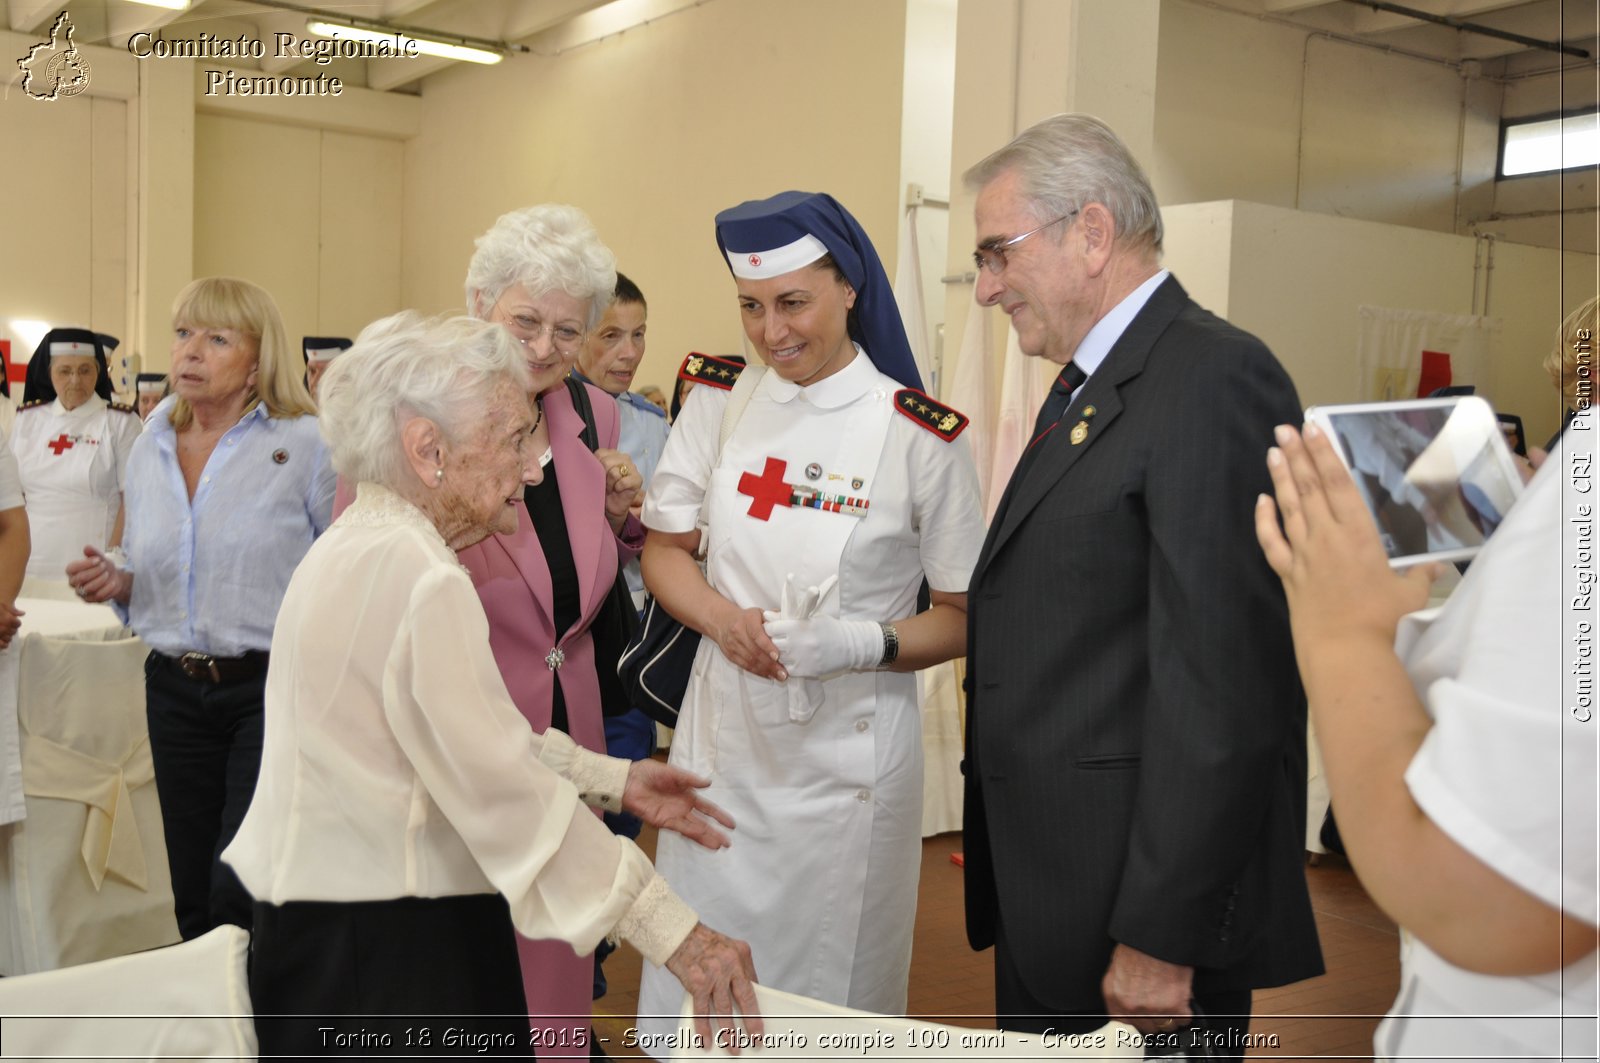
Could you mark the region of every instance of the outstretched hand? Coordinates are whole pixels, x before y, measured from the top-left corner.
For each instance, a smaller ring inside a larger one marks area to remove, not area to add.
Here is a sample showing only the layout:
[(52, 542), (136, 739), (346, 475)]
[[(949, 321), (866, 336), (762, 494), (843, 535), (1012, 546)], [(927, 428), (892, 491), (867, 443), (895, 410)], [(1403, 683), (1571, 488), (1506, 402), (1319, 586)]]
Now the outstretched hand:
[(721, 849), (731, 844), (728, 836), (717, 828), (717, 823), (731, 831), (735, 825), (733, 818), (722, 808), (698, 795), (696, 791), (709, 785), (709, 780), (671, 765), (645, 758), (631, 765), (622, 799), (623, 808), (656, 827), (673, 831), (709, 849)]
[[(746, 1032), (752, 1037), (759, 1037), (764, 1030), (753, 986), (756, 976), (750, 949), (746, 942), (728, 937), (698, 922), (688, 937), (666, 962), (666, 966), (692, 996), (695, 1032), (707, 1046), (713, 1045), (712, 1019), (719, 1029), (736, 1029), (735, 1008), (742, 1017)], [(731, 1054), (738, 1054), (738, 1039), (731, 1039), (725, 1049)]]
[(1308, 423), (1303, 436), (1287, 424), (1274, 430), (1279, 445), (1269, 450), (1267, 460), (1276, 498), (1261, 495), (1255, 513), (1257, 539), (1270, 566), (1283, 582), (1298, 646), (1323, 646), (1342, 639), (1373, 637), (1391, 645), (1401, 617), (1426, 605), (1431, 582), (1439, 572), (1436, 564), (1417, 565), (1401, 575), (1390, 567), (1374, 520), (1327, 436)]

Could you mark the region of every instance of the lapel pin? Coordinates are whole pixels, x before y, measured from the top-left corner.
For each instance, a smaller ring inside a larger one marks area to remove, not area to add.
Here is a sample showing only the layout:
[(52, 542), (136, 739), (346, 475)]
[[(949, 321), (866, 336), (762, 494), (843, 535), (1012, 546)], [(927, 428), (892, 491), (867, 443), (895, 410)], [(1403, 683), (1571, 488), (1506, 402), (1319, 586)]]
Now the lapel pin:
[(1082, 412), (1082, 416), (1086, 419), (1094, 417), (1097, 411), (1095, 406), (1091, 405), (1086, 405)]
[(1078, 445), (1084, 442), (1088, 434), (1088, 422), (1080, 420), (1072, 429), (1070, 435), (1070, 443), (1074, 446)]
[(273, 462), (280, 465), (286, 464), (289, 458), (287, 450), (281, 448), (274, 451), (271, 456)]

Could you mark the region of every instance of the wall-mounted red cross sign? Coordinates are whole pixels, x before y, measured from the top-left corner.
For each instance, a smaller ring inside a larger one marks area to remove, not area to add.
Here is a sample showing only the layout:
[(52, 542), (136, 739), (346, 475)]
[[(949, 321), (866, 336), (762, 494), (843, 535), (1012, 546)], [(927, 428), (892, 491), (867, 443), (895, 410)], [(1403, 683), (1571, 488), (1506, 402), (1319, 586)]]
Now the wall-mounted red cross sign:
[(759, 477), (748, 472), (741, 475), (738, 491), (753, 498), (748, 514), (760, 520), (769, 520), (773, 507), (788, 507), (791, 503), (791, 486), (783, 479), (787, 461), (767, 457), (763, 473)]
[(47, 445), (57, 457), (66, 449), (70, 448), (75, 445), (72, 440), (63, 432), (57, 439), (48, 442)]

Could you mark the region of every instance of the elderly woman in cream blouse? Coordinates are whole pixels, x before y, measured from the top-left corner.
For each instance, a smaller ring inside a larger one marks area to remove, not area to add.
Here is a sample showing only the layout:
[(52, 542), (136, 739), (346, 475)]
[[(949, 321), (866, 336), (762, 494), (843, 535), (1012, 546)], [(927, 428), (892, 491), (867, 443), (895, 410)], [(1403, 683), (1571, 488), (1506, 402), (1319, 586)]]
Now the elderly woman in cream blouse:
[(263, 1056), (315, 1054), (342, 1033), (418, 1039), (430, 1015), (481, 1035), (472, 1045), (514, 1055), (531, 1053), (513, 929), (589, 951), (609, 932), (621, 936), (693, 987), (699, 1014), (743, 1012), (758, 1033), (749, 948), (702, 925), (632, 843), (612, 835), (583, 806), (621, 807), (715, 849), (727, 844), (727, 815), (695, 794), (706, 781), (661, 763), (620, 761), (578, 747), (558, 729), (536, 735), (511, 701), (489, 648), (485, 611), (455, 551), (497, 532), (513, 531), (523, 486), (540, 480), (525, 366), (517, 343), (501, 326), (462, 318), (429, 322), (407, 313), (370, 325), (321, 383), (321, 425), (340, 475), (359, 484), (356, 501), (314, 545), (288, 586), (272, 646), (262, 767), (253, 803), (225, 857), (257, 900), (250, 984)]

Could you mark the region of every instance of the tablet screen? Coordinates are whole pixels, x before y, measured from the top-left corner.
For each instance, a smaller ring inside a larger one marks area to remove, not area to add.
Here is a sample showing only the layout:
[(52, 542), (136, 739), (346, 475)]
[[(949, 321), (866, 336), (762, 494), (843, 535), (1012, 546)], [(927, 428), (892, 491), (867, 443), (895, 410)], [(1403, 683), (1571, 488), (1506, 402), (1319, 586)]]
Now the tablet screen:
[(1508, 460), (1504, 438), (1488, 405), (1479, 398), (1321, 408), (1321, 419), (1336, 438), (1356, 483), (1377, 523), (1390, 560), (1431, 558), (1471, 557), (1497, 527), (1520, 492), (1521, 482)]

